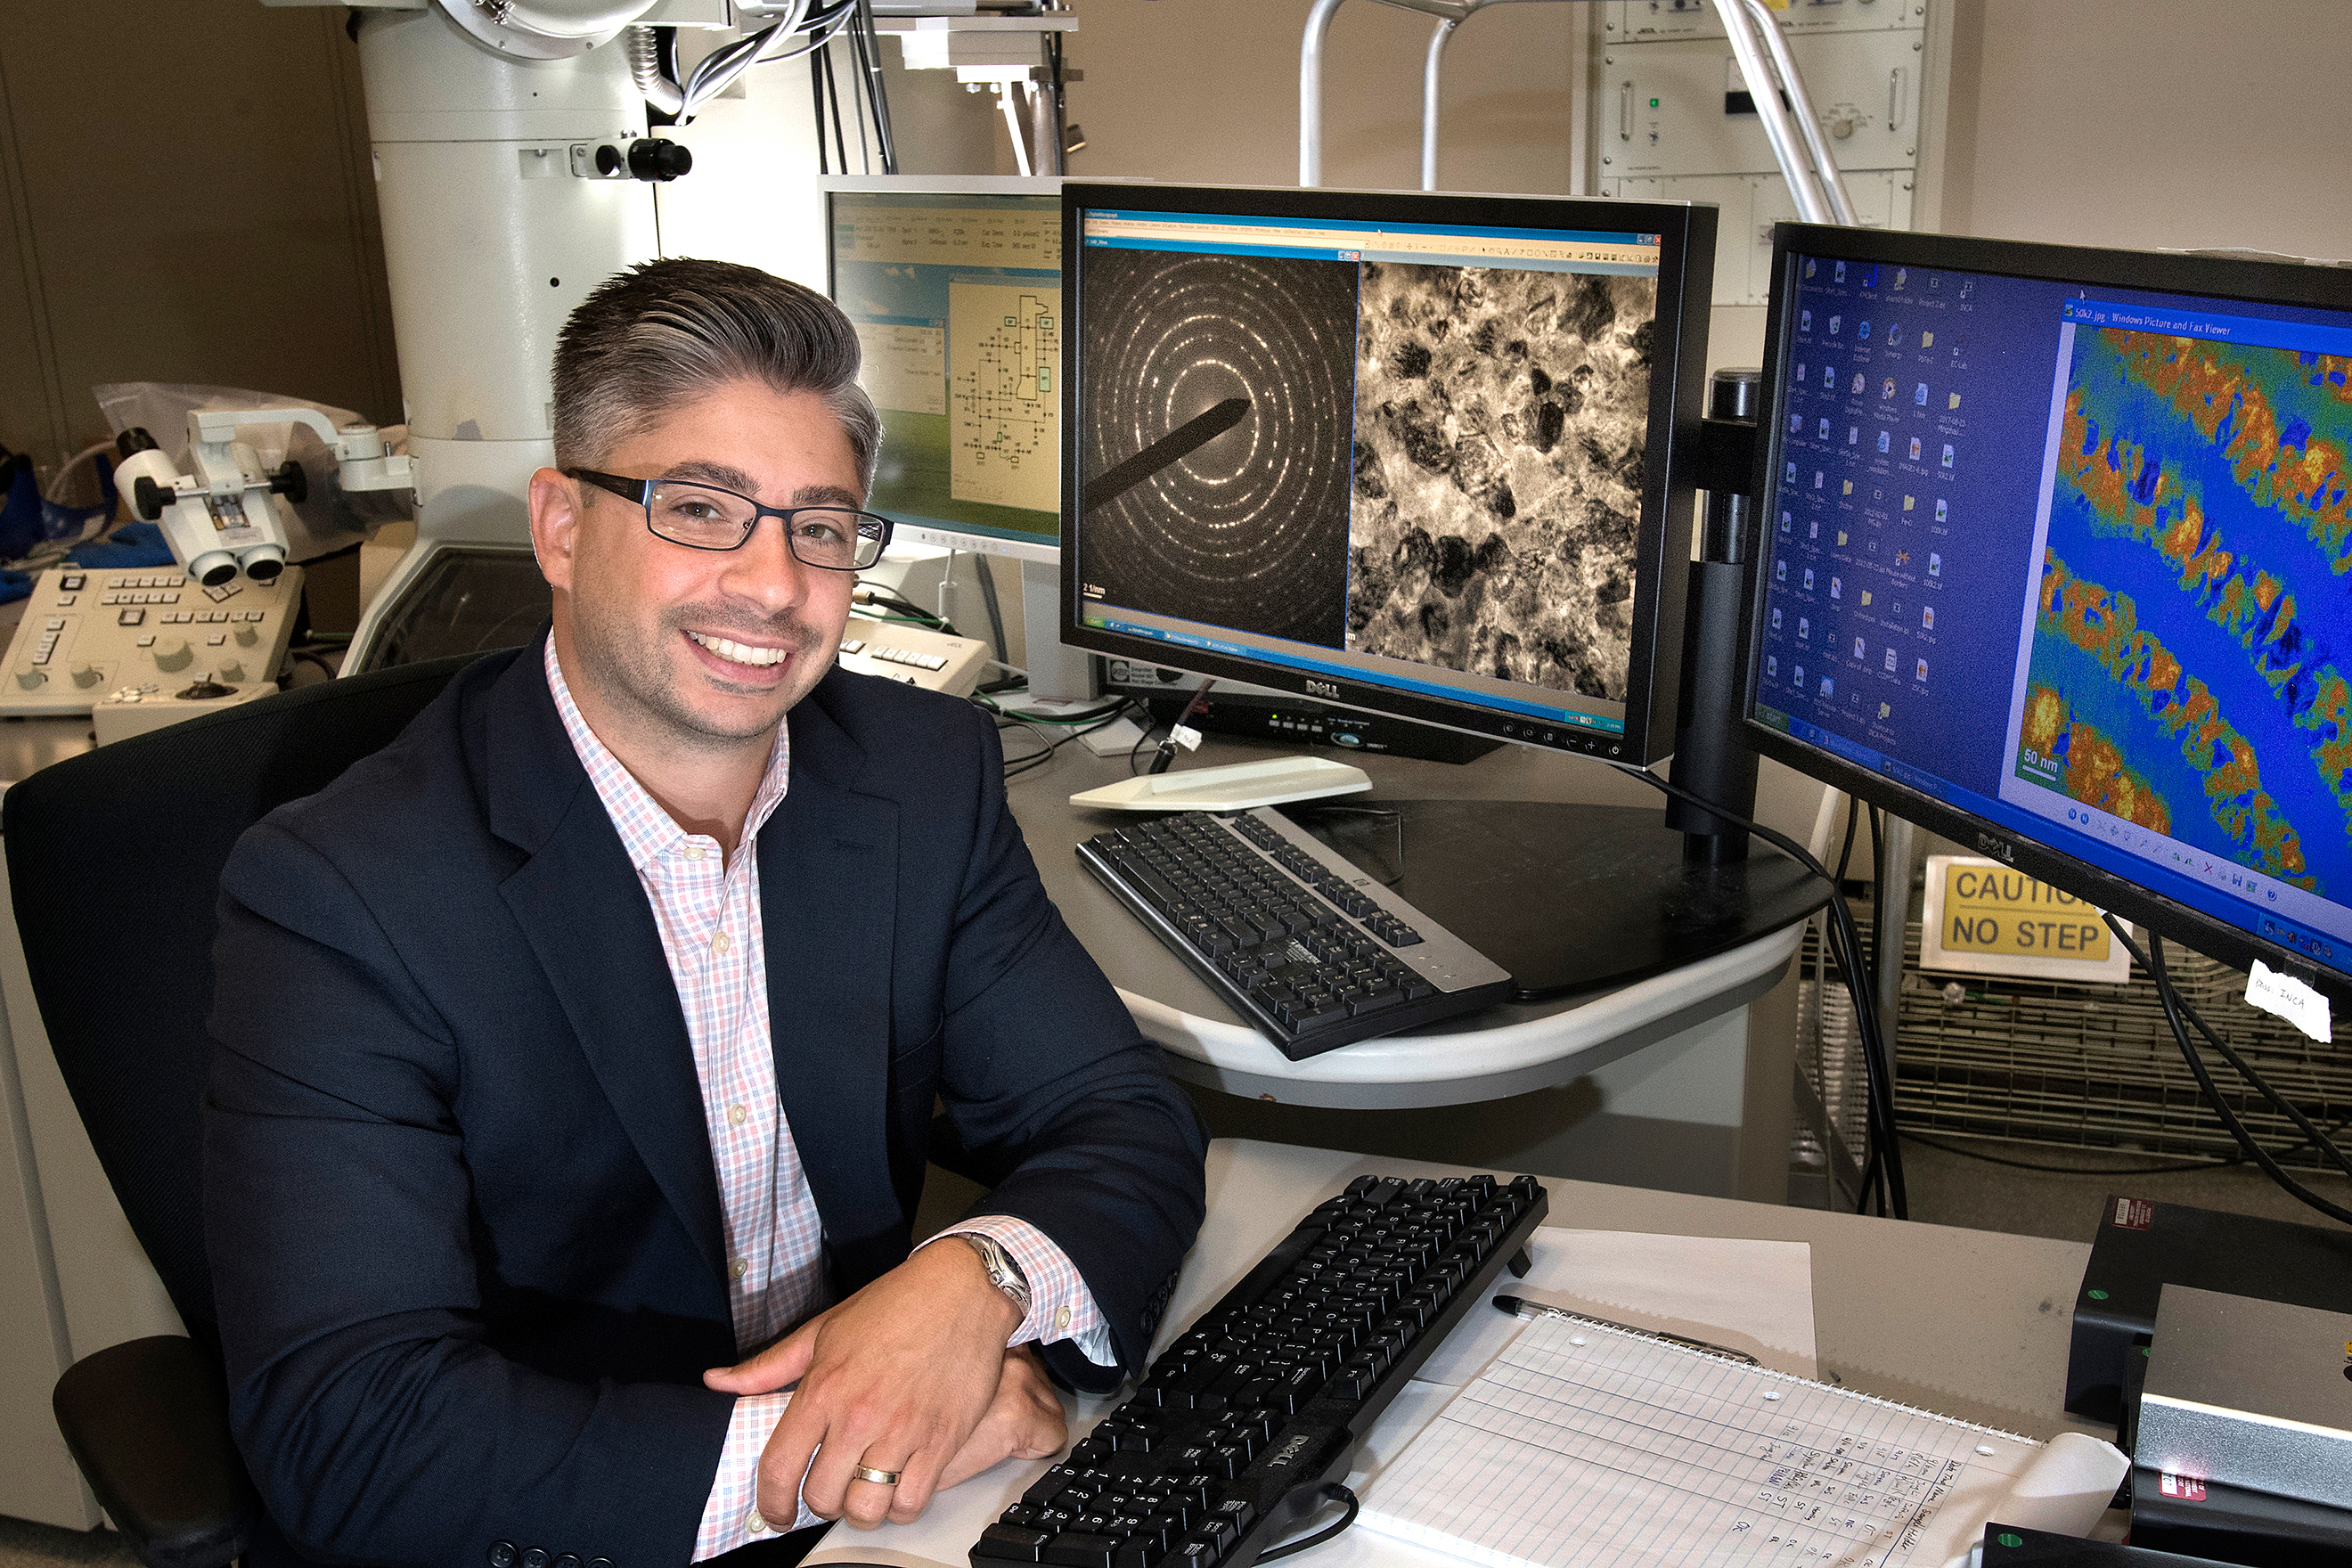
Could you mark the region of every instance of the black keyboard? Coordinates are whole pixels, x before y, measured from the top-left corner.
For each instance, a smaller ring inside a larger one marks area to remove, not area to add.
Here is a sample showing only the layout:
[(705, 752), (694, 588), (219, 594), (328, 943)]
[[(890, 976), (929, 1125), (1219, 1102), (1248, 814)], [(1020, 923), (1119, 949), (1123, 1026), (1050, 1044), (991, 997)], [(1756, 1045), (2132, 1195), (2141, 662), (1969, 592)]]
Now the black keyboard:
[(1507, 999), (1512, 989), (1509, 974), (1278, 813), (1263, 808), (1233, 814), (1187, 813), (1097, 835), (1076, 847), (1080, 859), (1177, 954), (1293, 1060), (1357, 1041), (1446, 1019)]
[(1340, 1476), (1372, 1422), (1507, 1265), (1525, 1273), (1524, 1243), (1548, 1211), (1548, 1194), (1528, 1175), (1507, 1183), (1484, 1175), (1439, 1181), (1361, 1178), (1318, 1207), (1152, 1363), (1137, 1390), (984, 1531), (969, 1553), (972, 1568), (1004, 1568), (1014, 1562), (1066, 1568), (1248, 1568), (1265, 1550), (1281, 1544), (1319, 1503), (1319, 1483)]

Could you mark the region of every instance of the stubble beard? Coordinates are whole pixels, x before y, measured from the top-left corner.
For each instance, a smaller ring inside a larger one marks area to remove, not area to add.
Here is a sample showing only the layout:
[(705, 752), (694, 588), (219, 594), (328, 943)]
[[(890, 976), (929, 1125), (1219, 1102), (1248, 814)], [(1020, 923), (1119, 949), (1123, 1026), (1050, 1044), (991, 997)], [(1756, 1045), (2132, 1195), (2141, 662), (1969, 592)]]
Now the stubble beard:
[[(635, 625), (587, 614), (575, 597), (572, 641), (583, 668), (581, 674), (611, 700), (632, 709), (669, 743), (695, 751), (725, 751), (772, 735), (778, 719), (821, 679), (824, 664), (817, 657), (823, 638), (817, 629), (796, 618), (758, 626), (729, 624), (739, 618), (689, 605), (664, 611), (649, 633)], [(698, 673), (682, 670), (670, 653), (676, 643), (686, 640), (688, 623), (701, 630), (761, 643), (779, 642), (792, 649), (787, 682), (778, 692), (787, 700), (768, 717), (745, 716), (740, 725), (724, 724), (696, 707), (680, 689), (682, 682), (700, 678)]]

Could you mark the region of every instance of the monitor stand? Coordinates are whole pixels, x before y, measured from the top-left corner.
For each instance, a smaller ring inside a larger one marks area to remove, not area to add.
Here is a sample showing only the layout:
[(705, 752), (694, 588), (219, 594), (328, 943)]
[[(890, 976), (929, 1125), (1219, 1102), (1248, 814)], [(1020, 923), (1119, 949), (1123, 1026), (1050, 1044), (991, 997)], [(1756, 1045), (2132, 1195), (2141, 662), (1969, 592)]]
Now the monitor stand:
[(1060, 578), (1059, 563), (1021, 559), (1023, 624), (1026, 634), (1024, 653), (1028, 677), (1028, 697), (1010, 704), (1017, 709), (1050, 711), (1054, 705), (1082, 708), (1095, 706), (1102, 692), (1098, 658), (1085, 650), (1062, 645), (1058, 639)]
[(1691, 836), (1664, 827), (1659, 809), (1538, 802), (1456, 799), (1376, 800), (1359, 798), (1281, 807), (1291, 818), (1513, 974), (1517, 999), (1528, 1001), (1622, 986), (1726, 952), (1805, 919), (1827, 902), (1828, 888), (1787, 855), (1759, 842), (1745, 859), (1717, 861), (1690, 855)]

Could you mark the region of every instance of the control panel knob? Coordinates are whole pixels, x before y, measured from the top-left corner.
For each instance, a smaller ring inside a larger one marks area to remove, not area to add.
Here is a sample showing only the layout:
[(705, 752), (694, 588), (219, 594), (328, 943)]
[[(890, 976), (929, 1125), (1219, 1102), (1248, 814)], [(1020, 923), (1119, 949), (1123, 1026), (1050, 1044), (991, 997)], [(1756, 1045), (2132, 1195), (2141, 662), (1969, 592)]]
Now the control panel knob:
[(258, 627), (248, 622), (237, 626), (233, 633), (234, 642), (242, 647), (254, 647), (258, 641)]
[(215, 673), (219, 680), (233, 683), (242, 683), (247, 677), (241, 660), (232, 657), (222, 660), (217, 664)]
[(87, 688), (99, 684), (103, 679), (103, 670), (94, 664), (86, 661), (75, 665), (70, 671), (72, 680), (77, 687)]
[(36, 689), (46, 684), (47, 678), (46, 672), (37, 668), (27, 668), (16, 671), (16, 679), (20, 688), (27, 689)]
[(194, 655), (190, 645), (181, 638), (158, 644), (153, 652), (153, 659), (159, 668), (169, 671), (175, 671), (185, 668), (192, 662)]

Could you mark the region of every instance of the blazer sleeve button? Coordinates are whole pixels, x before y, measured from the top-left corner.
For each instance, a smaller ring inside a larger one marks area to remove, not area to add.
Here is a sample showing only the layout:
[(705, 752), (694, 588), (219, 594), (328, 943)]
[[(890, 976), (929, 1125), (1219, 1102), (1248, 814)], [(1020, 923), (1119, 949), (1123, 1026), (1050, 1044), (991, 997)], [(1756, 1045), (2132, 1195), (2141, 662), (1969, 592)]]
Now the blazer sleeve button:
[(614, 1562), (609, 1558), (599, 1556), (590, 1560), (588, 1568), (615, 1568)]
[(524, 1551), (520, 1560), (520, 1568), (551, 1568), (551, 1556), (544, 1548), (534, 1546)]
[(510, 1542), (500, 1540), (492, 1542), (488, 1552), (488, 1568), (514, 1568), (518, 1555), (517, 1549)]
[(577, 1554), (566, 1552), (556, 1556), (553, 1561), (552, 1568), (582, 1568), (582, 1560)]

